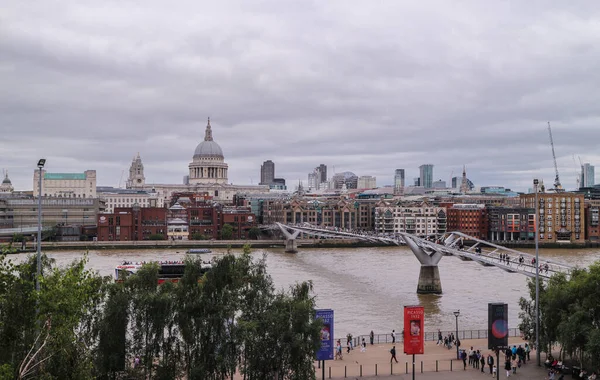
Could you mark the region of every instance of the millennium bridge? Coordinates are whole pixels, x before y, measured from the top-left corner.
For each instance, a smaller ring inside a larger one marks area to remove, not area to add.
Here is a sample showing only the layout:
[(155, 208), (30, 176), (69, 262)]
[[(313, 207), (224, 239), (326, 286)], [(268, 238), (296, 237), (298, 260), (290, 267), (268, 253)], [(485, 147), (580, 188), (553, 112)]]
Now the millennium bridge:
[(280, 230), (285, 238), (285, 251), (289, 253), (295, 253), (298, 249), (297, 239), (300, 234), (325, 239), (350, 239), (397, 246), (405, 245), (409, 247), (421, 264), (417, 292), (423, 294), (442, 294), (442, 287), (439, 273), (438, 264), (443, 256), (453, 256), (465, 261), (473, 261), (483, 266), (499, 268), (510, 273), (516, 273), (530, 277), (535, 277), (538, 267), (540, 279), (547, 280), (556, 273), (563, 273), (569, 278), (574, 267), (556, 260), (544, 259), (539, 263), (535, 261), (535, 255), (508, 248), (475, 238), (460, 232), (449, 232), (434, 238), (424, 238), (406, 233), (399, 233), (395, 235), (371, 233), (345, 230), (332, 227), (320, 227), (306, 223), (295, 225), (276, 223), (273, 225), (263, 226), (263, 229)]

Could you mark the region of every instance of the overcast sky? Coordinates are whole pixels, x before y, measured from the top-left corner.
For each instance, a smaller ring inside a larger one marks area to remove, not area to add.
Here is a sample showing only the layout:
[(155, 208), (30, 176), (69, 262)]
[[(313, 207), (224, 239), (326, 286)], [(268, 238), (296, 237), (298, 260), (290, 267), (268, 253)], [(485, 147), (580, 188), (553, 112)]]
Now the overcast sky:
[(0, 167), (6, 169), (17, 190), (31, 189), (33, 172), (38, 158), (46, 157), (49, 172), (78, 172), (96, 168), (99, 185), (118, 185), (123, 171), (123, 187), (133, 155), (141, 153), (147, 182), (180, 184), (210, 115), (214, 139), (222, 146), (229, 169), (229, 181), (238, 184), (259, 183), (261, 162), (270, 158), (276, 165), (276, 176), (286, 178), (289, 185), (306, 180), (308, 171), (322, 163), (335, 170), (376, 176), (379, 185), (391, 184), (394, 168), (406, 168), (407, 183), (417, 176), (419, 164), (434, 163), (434, 180), (461, 174), (463, 164), (475, 186), (500, 185), (526, 191), (535, 176), (552, 185), (554, 172), (546, 121), (551, 122), (561, 178), (566, 189), (574, 188), (580, 160), (600, 165), (600, 8), (597, 1), (329, 1), (240, 0), (236, 1), (52, 1), (4, 0), (0, 14)]

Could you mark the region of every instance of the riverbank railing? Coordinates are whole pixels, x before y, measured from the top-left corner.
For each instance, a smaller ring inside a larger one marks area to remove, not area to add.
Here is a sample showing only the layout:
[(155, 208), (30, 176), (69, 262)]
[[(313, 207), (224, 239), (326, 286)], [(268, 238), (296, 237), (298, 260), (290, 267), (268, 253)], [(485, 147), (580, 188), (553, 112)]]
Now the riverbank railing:
[[(458, 340), (481, 339), (488, 339), (488, 329), (478, 329), (476, 330), (458, 330)], [(401, 331), (395, 331), (395, 342), (391, 333), (379, 334), (374, 334), (373, 344), (396, 343), (402, 343), (402, 338)], [(370, 334), (365, 335), (352, 336), (352, 343), (354, 347), (358, 347), (362, 342), (363, 337), (366, 343), (370, 345)], [(438, 331), (434, 332), (425, 332), (424, 337), (425, 341), (438, 341)], [(508, 328), (508, 337), (523, 337), (523, 333), (517, 328)], [(457, 331), (447, 330), (441, 330), (442, 338), (450, 335), (451, 333), (456, 335)], [(342, 346), (346, 347), (347, 341), (347, 337), (342, 338), (338, 337), (336, 340), (340, 339)]]

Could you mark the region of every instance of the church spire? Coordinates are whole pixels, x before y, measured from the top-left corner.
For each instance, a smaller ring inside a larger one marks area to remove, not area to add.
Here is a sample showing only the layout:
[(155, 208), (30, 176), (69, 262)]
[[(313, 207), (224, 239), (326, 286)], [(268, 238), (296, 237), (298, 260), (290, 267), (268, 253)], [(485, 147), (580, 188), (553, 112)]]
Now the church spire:
[(210, 117), (209, 117), (205, 132), (205, 136), (204, 141), (213, 141), (212, 132), (210, 122)]

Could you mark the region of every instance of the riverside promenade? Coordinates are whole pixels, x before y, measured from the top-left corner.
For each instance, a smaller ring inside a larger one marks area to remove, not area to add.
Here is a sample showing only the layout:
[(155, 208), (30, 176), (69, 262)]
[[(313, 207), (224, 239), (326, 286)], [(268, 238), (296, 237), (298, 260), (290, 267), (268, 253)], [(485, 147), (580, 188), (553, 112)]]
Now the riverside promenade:
[[(367, 339), (367, 347), (365, 352), (361, 352), (360, 347), (356, 347), (348, 353), (344, 348), (342, 360), (325, 361), (325, 379), (340, 379), (344, 378), (357, 379), (373, 379), (378, 378), (401, 379), (412, 379), (412, 356), (404, 355), (402, 342), (395, 343), (398, 363), (390, 363), (390, 350), (394, 344), (385, 343), (370, 345)], [(480, 369), (474, 369), (467, 364), (467, 369), (463, 370), (462, 360), (456, 360), (456, 346), (449, 350), (445, 347), (436, 345), (436, 342), (425, 341), (425, 355), (415, 355), (415, 379), (459, 379), (463, 380), (491, 378), (487, 365), (483, 374)], [(547, 375), (547, 371), (535, 364), (535, 350), (531, 354), (532, 361), (518, 369), (516, 375), (511, 374), (511, 378), (532, 379), (544, 379)], [(475, 350), (479, 349), (486, 357), (491, 352), (496, 358), (492, 351), (487, 349), (487, 339), (466, 339), (461, 342), (461, 348), (468, 349), (472, 346)], [(500, 378), (506, 379), (506, 374), (504, 370), (504, 353), (500, 354)], [(510, 345), (525, 345), (523, 339), (518, 337), (512, 337), (508, 339)], [(322, 369), (315, 364), (317, 379), (322, 379)], [(542, 354), (542, 363), (546, 355)]]

